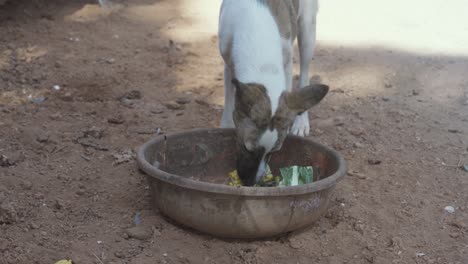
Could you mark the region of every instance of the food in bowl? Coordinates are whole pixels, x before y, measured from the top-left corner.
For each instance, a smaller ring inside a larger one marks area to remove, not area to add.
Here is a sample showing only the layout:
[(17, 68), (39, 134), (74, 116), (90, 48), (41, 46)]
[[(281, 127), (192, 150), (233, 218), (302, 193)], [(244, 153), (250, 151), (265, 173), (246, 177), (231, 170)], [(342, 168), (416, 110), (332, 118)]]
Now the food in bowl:
[[(258, 184), (254, 185), (256, 187), (275, 187), (294, 186), (306, 184), (314, 182), (314, 168), (311, 166), (291, 166), (280, 168), (280, 176), (274, 176), (270, 169), (271, 168), (267, 165), (266, 175), (262, 179)], [(243, 186), (242, 182), (238, 175), (237, 170), (229, 172), (229, 180), (228, 185), (233, 186)]]

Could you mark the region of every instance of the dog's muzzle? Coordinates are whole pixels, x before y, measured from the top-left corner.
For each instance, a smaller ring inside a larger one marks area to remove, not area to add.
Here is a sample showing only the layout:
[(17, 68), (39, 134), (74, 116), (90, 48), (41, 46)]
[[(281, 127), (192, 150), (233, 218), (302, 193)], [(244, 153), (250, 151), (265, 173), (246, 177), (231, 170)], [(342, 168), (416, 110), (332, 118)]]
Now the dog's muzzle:
[(260, 168), (261, 165), (264, 166), (265, 162), (264, 163), (263, 159), (265, 155), (265, 148), (260, 148), (253, 151), (248, 151), (243, 145), (239, 151), (237, 157), (237, 171), (240, 178), (244, 186), (252, 186), (256, 183), (257, 179), (257, 175), (260, 169), (264, 172), (265, 168)]

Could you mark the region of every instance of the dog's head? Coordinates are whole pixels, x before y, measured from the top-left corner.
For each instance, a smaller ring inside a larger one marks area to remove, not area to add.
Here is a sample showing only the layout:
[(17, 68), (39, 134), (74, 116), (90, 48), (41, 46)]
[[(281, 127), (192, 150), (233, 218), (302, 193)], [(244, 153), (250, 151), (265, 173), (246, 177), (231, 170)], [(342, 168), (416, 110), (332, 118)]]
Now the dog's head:
[(239, 176), (245, 186), (252, 186), (263, 176), (266, 165), (266, 161), (269, 154), (280, 149), (284, 140), (289, 132), (296, 116), (299, 115), (320, 102), (329, 90), (328, 86), (321, 84), (312, 84), (296, 91), (286, 91), (281, 94), (276, 111), (272, 113), (271, 101), (269, 97), (266, 89), (263, 85), (252, 83), (245, 84), (235, 79), (232, 81), (236, 89), (235, 108), (233, 116), (237, 134), (237, 142), (239, 151), (237, 158), (237, 168)]

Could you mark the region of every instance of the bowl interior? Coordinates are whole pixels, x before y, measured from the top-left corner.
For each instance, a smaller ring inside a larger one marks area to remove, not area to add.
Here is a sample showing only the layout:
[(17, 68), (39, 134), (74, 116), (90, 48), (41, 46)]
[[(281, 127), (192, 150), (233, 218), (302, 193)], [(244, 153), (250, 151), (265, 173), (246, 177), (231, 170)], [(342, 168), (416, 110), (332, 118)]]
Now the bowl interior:
[[(153, 144), (149, 145), (144, 154), (146, 160), (151, 164), (166, 172), (187, 178), (212, 183), (225, 184), (228, 180), (228, 173), (235, 169), (237, 151), (236, 146), (235, 132), (231, 129), (212, 129), (210, 130), (200, 130), (184, 132), (170, 135), (162, 138)], [(317, 175), (314, 176), (314, 182), (321, 180), (335, 173), (339, 169), (338, 159), (331, 150), (310, 140), (293, 136), (288, 136), (281, 150), (273, 154), (269, 162), (271, 168), (274, 175), (279, 175), (279, 168), (292, 165), (307, 166), (313, 166)]]

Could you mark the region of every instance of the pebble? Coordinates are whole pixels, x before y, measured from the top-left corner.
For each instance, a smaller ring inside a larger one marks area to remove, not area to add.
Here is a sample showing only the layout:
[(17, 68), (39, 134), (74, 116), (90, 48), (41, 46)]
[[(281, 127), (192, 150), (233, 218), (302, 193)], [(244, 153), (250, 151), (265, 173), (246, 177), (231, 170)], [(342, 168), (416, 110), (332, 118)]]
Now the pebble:
[(66, 92), (63, 96), (59, 97), (64, 101), (69, 102), (73, 101), (73, 96), (71, 92)]
[(128, 150), (125, 150), (120, 153), (116, 153), (112, 154), (112, 155), (114, 159), (113, 165), (116, 165), (124, 163), (131, 161), (134, 157), (134, 154), (132, 150), (130, 149), (126, 149)]
[(455, 212), (455, 208), (452, 206), (447, 206), (443, 209), (448, 213), (454, 213)]
[(460, 220), (453, 220), (447, 223), (449, 224), (449, 225), (457, 228), (462, 229), (466, 228), (466, 224)]
[(113, 254), (118, 258), (122, 258), (121, 259), (125, 257), (124, 253), (122, 251), (118, 251)]
[(40, 228), (40, 225), (39, 225), (35, 223), (30, 223), (29, 227), (32, 229), (36, 229)]
[(8, 223), (12, 224), (18, 221), (17, 212), (17, 211), (12, 203), (8, 203), (4, 201), (5, 202), (0, 202), (0, 220), (4, 223)]
[(337, 93), (339, 93), (344, 94), (345, 92), (343, 89), (339, 88), (335, 89), (333, 89), (332, 92)]
[(344, 145), (340, 143), (335, 143), (334, 145), (333, 143), (333, 148), (339, 151), (342, 150), (344, 150)]
[(38, 96), (33, 98), (31, 95), (29, 98), (31, 102), (35, 103), (36, 104), (40, 104), (44, 102), (47, 98), (44, 96)]
[(448, 129), (448, 132), (452, 133), (456, 133), (454, 134), (458, 133), (462, 133), (462, 131), (458, 129)]
[(125, 121), (122, 115), (118, 115), (113, 117), (108, 118), (108, 123), (115, 124), (123, 124)]
[(56, 218), (60, 220), (63, 220), (65, 218), (65, 214), (61, 212), (56, 212), (58, 213), (55, 213)]
[(173, 110), (180, 110), (185, 109), (185, 106), (176, 102), (177, 101), (170, 101), (165, 104), (165, 105), (168, 109)]
[(152, 232), (151, 228), (149, 228), (142, 226), (135, 226), (137, 227), (133, 227), (126, 229), (125, 233), (131, 238), (134, 238), (140, 240), (144, 240), (148, 239), (152, 237)]
[(299, 249), (304, 247), (304, 242), (300, 239), (294, 238), (290, 238), (289, 241), (289, 246), (294, 249)]
[(385, 80), (384, 83), (385, 88), (391, 88), (393, 85), (387, 80)]
[(140, 212), (137, 212), (135, 215), (133, 220), (135, 225), (140, 225), (142, 223), (141, 214)]
[(390, 245), (391, 247), (400, 249), (403, 248), (402, 245), (402, 239), (399, 237), (392, 237), (390, 240)]
[(161, 232), (157, 229), (154, 229), (153, 233), (154, 231), (154, 236), (158, 237), (161, 236)]
[(350, 133), (355, 136), (360, 136), (364, 134), (365, 134), (364, 129), (361, 127), (356, 127), (354, 128), (350, 128), (348, 129), (349, 133)]
[(158, 130), (160, 133), (160, 128), (156, 128), (151, 126), (147, 126), (143, 127), (133, 127), (128, 130), (128, 132), (132, 133), (141, 134), (158, 134)]
[(160, 108), (157, 108), (150, 110), (151, 113), (156, 114), (160, 114), (164, 113), (164, 109)]
[(356, 142), (352, 145), (356, 148), (362, 148), (365, 146), (363, 144), (359, 142)]
[(10, 160), (7, 156), (3, 155), (0, 155), (0, 166), (2, 167), (6, 167), (14, 165), (14, 163), (10, 161)]
[(28, 181), (29, 180), (24, 180), (21, 184), (21, 185), (23, 188), (23, 189), (27, 190), (31, 190), (33, 185), (32, 182)]
[(191, 102), (191, 99), (189, 98), (183, 97), (178, 98), (176, 99), (176, 103), (181, 104), (187, 104)]
[(348, 175), (358, 177), (356, 178), (363, 179), (367, 179), (367, 176), (364, 174), (359, 172), (353, 171), (349, 172), (348, 171)]
[(36, 199), (43, 199), (44, 198), (44, 194), (40, 192), (36, 193), (34, 195), (35, 200)]
[(65, 206), (64, 207), (64, 202), (61, 200), (56, 199), (54, 205), (55, 209), (60, 210), (64, 208)]
[(368, 159), (368, 163), (371, 165), (378, 165), (382, 163), (382, 161), (377, 159)]
[(49, 118), (52, 120), (57, 120), (61, 118), (62, 116), (58, 113), (53, 114), (49, 115)]
[(334, 126), (340, 126), (344, 125), (344, 122), (345, 118), (341, 116), (338, 116), (338, 117), (323, 119), (325, 120), (320, 120), (315, 123), (316, 126), (322, 128)]
[(200, 105), (209, 106), (210, 104), (210, 103), (203, 99), (195, 99), (195, 102)]
[(97, 127), (93, 126), (93, 127), (83, 130), (83, 137), (88, 138), (86, 137), (90, 137), (98, 139), (102, 138), (104, 135), (104, 129), (102, 128)]
[(37, 135), (36, 140), (37, 141), (40, 143), (46, 143), (48, 142), (50, 137), (48, 136), (50, 135), (43, 133), (39, 133), (41, 134)]
[(123, 106), (130, 108), (135, 108), (135, 100), (130, 100), (126, 98), (123, 98), (119, 101), (121, 102)]
[(64, 174), (60, 174), (56, 177), (60, 180), (67, 181), (67, 182), (71, 180), (70, 176)]
[(141, 99), (142, 97), (142, 95), (140, 91), (136, 90), (132, 90), (125, 94), (121, 97), (121, 101), (123, 99), (134, 100)]

